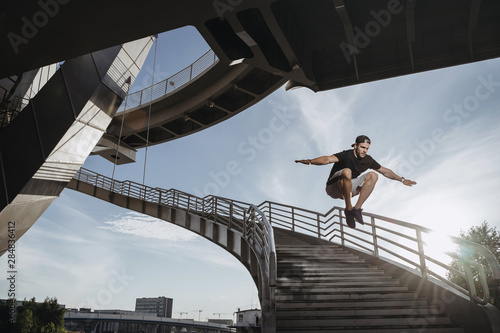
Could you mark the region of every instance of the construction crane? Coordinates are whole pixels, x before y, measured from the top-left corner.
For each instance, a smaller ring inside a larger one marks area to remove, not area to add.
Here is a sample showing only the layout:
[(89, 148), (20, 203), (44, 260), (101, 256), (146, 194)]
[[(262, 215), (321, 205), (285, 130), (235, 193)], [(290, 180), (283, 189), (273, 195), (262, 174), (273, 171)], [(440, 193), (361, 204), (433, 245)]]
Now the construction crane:
[(213, 313), (213, 315), (218, 315), (218, 319), (220, 319), (221, 314), (224, 315), (233, 315), (230, 313)]
[(194, 312), (198, 311), (199, 313), (199, 321), (201, 321), (201, 312), (204, 310), (193, 310)]

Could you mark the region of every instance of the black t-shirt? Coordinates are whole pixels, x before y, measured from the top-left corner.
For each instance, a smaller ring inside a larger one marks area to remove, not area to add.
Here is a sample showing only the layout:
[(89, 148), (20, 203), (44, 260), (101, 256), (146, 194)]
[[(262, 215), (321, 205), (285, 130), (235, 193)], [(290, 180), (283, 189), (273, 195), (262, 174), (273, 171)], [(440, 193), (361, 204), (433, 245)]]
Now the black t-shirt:
[(339, 181), (340, 177), (336, 177), (332, 179), (332, 177), (336, 172), (345, 168), (349, 168), (352, 172), (352, 179), (357, 178), (360, 174), (364, 172), (368, 169), (372, 169), (377, 170), (381, 168), (381, 165), (373, 159), (370, 155), (366, 155), (364, 158), (358, 159), (354, 154), (354, 150), (350, 149), (334, 154), (339, 160), (338, 162), (334, 163), (327, 182), (328, 185)]

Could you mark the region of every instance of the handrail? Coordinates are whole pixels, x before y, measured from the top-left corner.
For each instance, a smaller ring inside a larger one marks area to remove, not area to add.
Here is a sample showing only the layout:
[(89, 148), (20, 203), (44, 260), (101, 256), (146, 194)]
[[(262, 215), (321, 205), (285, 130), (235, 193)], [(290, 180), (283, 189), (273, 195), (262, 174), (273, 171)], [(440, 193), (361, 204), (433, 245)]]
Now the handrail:
[[(262, 270), (262, 285), (261, 291), (263, 324), (263, 332), (274, 332), (276, 321), (275, 289), (277, 282), (277, 269), (276, 252), (274, 238), (274, 232), (272, 227), (264, 213), (259, 208), (254, 205), (250, 205), (248, 212), (248, 217), (245, 223), (245, 225), (249, 224), (253, 226), (252, 230), (255, 234), (255, 226), (260, 226), (261, 235), (265, 236), (261, 239), (261, 245), (257, 248), (261, 250), (261, 255), (256, 257)], [(259, 234), (258, 233), (253, 236), (258, 238)]]
[[(198, 77), (217, 64), (219, 59), (213, 50), (210, 49), (191, 64), (168, 78), (143, 89), (126, 95), (117, 112), (123, 112), (143, 105), (147, 105), (154, 100), (171, 93)], [(133, 75), (123, 62), (118, 57), (109, 70), (107, 74), (111, 76), (126, 94), (127, 91), (125, 82), (127, 81), (129, 76)], [(4, 118), (0, 123), (0, 127), (6, 126), (29, 102), (32, 99), (26, 99), (22, 98), (22, 103), (15, 103), (11, 102), (8, 111), (2, 111), (5, 113)], [(8, 113), (12, 114), (9, 117)]]
[[(429, 255), (429, 247), (432, 243), (435, 232), (431, 229), (410, 223), (370, 213), (362, 213), (368, 220), (363, 228), (344, 228), (344, 209), (336, 206), (324, 214), (292, 206), (266, 201), (257, 206), (250, 205), (243, 202), (210, 195), (202, 198), (172, 189), (168, 190), (154, 188), (129, 181), (121, 182), (82, 168), (75, 174), (74, 178), (117, 193), (186, 210), (214, 220), (242, 233), (256, 253), (263, 256), (262, 271), (270, 292), (274, 291), (276, 263), (272, 226), (299, 232), (332, 242), (337, 238), (341, 244), (369, 252), (377, 258), (388, 259), (418, 270), (422, 278), (426, 279), (431, 276), (447, 284), (461, 293), (468, 293), (471, 301), (485, 305), (489, 300), (489, 292), (484, 271), (478, 268), (478, 264), (465, 259), (463, 254), (476, 251), (484, 257), (492, 273), (491, 287), (498, 288), (500, 281), (500, 265), (491, 252), (481, 245), (452, 236), (442, 235), (434, 241), (443, 242), (447, 240), (459, 247), (459, 251), (452, 253), (446, 252)], [(467, 290), (449, 280), (438, 270), (444, 270), (456, 273), (467, 281)], [(484, 292), (483, 298), (478, 296), (470, 270), (474, 266), (480, 275), (480, 279)], [(452, 258), (459, 259), (463, 264), (463, 271), (459, 271), (438, 257), (443, 254)]]
[[(266, 216), (256, 206), (242, 202), (212, 195), (201, 198), (175, 189), (168, 190), (156, 187), (152, 187), (131, 181), (119, 181), (81, 167), (73, 178), (77, 180), (109, 191), (118, 194), (186, 211), (214, 221), (215, 222), (226, 226), (231, 230), (239, 232), (252, 248), (259, 263), (262, 284), (259, 288), (262, 294), (263, 308), (267, 309), (267, 317), (274, 321), (275, 305), (274, 295), (277, 277), (276, 254), (273, 229)], [(265, 325), (269, 324), (269, 320)]]
[[(403, 264), (411, 268), (416, 268), (425, 280), (430, 275), (457, 290), (468, 295), (471, 301), (484, 305), (488, 303), (490, 297), (489, 288), (498, 288), (500, 284), (500, 264), (491, 252), (483, 246), (454, 236), (440, 235), (436, 238), (437, 233), (431, 229), (421, 226), (371, 213), (362, 213), (368, 220), (363, 228), (352, 229), (343, 227), (343, 215), (344, 209), (336, 206), (331, 209), (325, 214), (273, 202), (264, 202), (258, 206), (268, 215), (271, 224), (279, 227), (308, 234), (324, 240), (333, 241), (337, 237), (342, 245), (348, 244), (352, 247), (367, 251), (377, 258), (386, 258)], [(484, 257), (492, 273), (492, 279), (488, 287), (483, 266), (469, 260), (463, 255), (474, 251)], [(458, 252), (448, 252), (429, 254), (429, 248), (435, 241), (442, 242), (447, 242), (458, 247)], [(467, 284), (467, 290), (449, 280), (440, 273), (443, 269), (449, 272), (453, 272), (464, 278)], [(479, 281), (483, 290), (483, 297), (478, 297), (471, 271), (474, 266), (479, 275)], [(458, 271), (440, 258), (441, 255), (458, 260), (463, 264), (463, 271)]]
[(169, 94), (193, 80), (218, 63), (218, 58), (212, 49), (210, 49), (190, 65), (164, 80), (138, 91), (128, 94), (118, 110), (118, 112), (125, 112), (131, 109), (148, 104), (154, 100)]
[(10, 100), (5, 103), (6, 104), (1, 105), (0, 112), (0, 118), (1, 116), (0, 124), (0, 128), (8, 125), (28, 104), (30, 100), (19, 96), (15, 96)]

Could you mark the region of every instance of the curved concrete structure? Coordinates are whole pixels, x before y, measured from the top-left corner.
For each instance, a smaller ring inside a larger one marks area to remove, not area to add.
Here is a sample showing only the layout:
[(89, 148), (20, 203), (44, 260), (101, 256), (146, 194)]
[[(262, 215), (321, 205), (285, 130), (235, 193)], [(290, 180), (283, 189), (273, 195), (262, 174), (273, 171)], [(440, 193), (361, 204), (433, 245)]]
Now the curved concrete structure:
[[(286, 83), (286, 79), (251, 66), (243, 64), (231, 66), (218, 62), (206, 72), (182, 87), (151, 102), (144, 105), (117, 113), (106, 133), (116, 138), (121, 134), (121, 141), (133, 148), (141, 148), (146, 146), (146, 139), (149, 134), (149, 145), (154, 145), (182, 137), (197, 132), (227, 119), (255, 104)], [(148, 118), (150, 114), (149, 133), (148, 132)]]
[(66, 61), (16, 118), (0, 131), (0, 255), (15, 247), (13, 240), (17, 241), (35, 222), (58, 196), (84, 162), (108, 126), (126, 93), (127, 87), (136, 76), (145, 58), (151, 42), (150, 38), (140, 40), (79, 57)]
[[(391, 0), (348, 1), (340, 0), (275, 0), (155, 1), (39, 0), (3, 1), (0, 6), (0, 67), (0, 78), (15, 82), (2, 90), (1, 114), (8, 113), (17, 85), (28, 71), (65, 60), (64, 69), (53, 77), (24, 111), (0, 130), (0, 253), (7, 251), (7, 222), (17, 221), (20, 238), (57, 196), (98, 141), (124, 96), (122, 85), (130, 83), (128, 71), (107, 72), (121, 44), (188, 25), (195, 26), (221, 61), (213, 70), (155, 106), (152, 131), (148, 144), (159, 143), (189, 134), (223, 120), (258, 101), (288, 81), (286, 88), (306, 87), (314, 91), (319, 91), (500, 57), (500, 2), (496, 0), (467, 1)], [(127, 125), (126, 136), (119, 138), (129, 146), (144, 147), (144, 118), (135, 115)], [(118, 142), (116, 126), (109, 128), (107, 135), (108, 142)]]
[(495, 0), (461, 2), (452, 0), (431, 1), (385, 0), (358, 1), (330, 0), (303, 1), (299, 0), (220, 0), (210, 1), (190, 0), (173, 2), (145, 0), (138, 2), (109, 1), (47, 0), (43, 1), (19, 0), (3, 2), (0, 6), (0, 32), (5, 38), (0, 39), (0, 78), (9, 76), (140, 38), (189, 25), (195, 26), (224, 64), (234, 61), (241, 61), (254, 67), (283, 76), (293, 81), (290, 86), (306, 86), (317, 91), (492, 58), (500, 55), (498, 31), (500, 26), (500, 4)]

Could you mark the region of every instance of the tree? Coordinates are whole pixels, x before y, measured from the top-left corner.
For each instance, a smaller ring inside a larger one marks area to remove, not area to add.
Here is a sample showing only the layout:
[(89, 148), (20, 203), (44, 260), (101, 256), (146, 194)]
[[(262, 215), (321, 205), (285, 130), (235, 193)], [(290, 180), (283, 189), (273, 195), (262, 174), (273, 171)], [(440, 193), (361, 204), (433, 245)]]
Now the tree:
[(7, 300), (7, 302), (0, 302), (0, 332), (19, 333), (65, 333), (64, 324), (64, 317), (65, 309), (59, 306), (56, 298), (50, 299), (47, 297), (43, 303), (37, 303), (33, 297), (31, 300), (24, 300), (21, 306), (17, 306), (15, 319), (13, 322), (9, 315), (13, 305), (12, 302), (17, 302), (14, 300)]
[(18, 327), (18, 331), (21, 333), (30, 333), (34, 330), (35, 324), (34, 317), (33, 313), (31, 309), (27, 309), (20, 314), (19, 314), (17, 319)]
[[(472, 227), (466, 232), (461, 231), (459, 235), (460, 238), (482, 245), (492, 252), (495, 258), (500, 262), (500, 232), (497, 231), (495, 227), (490, 227), (485, 220), (480, 226)], [(460, 255), (467, 259), (478, 263), (485, 268), (488, 283), (492, 281), (492, 272), (484, 257), (472, 249), (471, 251), (461, 251)], [(461, 287), (466, 288), (466, 281), (462, 276), (450, 271), (447, 275), (448, 279)], [(498, 285), (493, 289), (493, 293), (490, 301), (498, 308), (500, 308), (500, 300), (499, 289)], [(478, 278), (478, 272), (473, 268), (472, 270), (474, 278), (475, 286), (479, 296), (485, 296)], [(450, 266), (463, 272), (463, 264), (457, 259), (453, 259)]]

